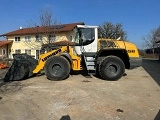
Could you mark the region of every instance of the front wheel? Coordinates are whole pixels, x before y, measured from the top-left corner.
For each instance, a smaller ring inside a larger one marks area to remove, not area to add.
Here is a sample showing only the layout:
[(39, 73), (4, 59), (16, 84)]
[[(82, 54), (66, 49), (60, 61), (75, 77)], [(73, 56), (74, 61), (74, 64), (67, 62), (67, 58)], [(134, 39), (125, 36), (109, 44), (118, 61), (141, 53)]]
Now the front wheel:
[(119, 57), (113, 56), (109, 56), (107, 57), (101, 61), (101, 62), (99, 66), (99, 73), (102, 78), (106, 80), (112, 80), (112, 81), (120, 79), (123, 75), (125, 71), (125, 66), (123, 62)]
[(45, 75), (46, 75), (48, 79), (53, 80), (62, 80), (68, 77), (68, 76), (70, 72), (70, 65), (67, 59), (61, 56), (54, 56), (50, 58), (46, 61), (44, 69), (45, 71)]

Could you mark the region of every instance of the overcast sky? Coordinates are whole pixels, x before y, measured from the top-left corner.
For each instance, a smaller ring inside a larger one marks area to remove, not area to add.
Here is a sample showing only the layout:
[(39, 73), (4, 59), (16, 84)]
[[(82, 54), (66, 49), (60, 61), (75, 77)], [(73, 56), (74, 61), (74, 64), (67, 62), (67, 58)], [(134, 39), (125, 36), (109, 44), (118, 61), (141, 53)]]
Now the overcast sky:
[[(88, 25), (99, 25), (106, 21), (111, 22), (115, 24), (118, 23), (122, 23), (125, 31), (127, 32), (128, 40), (136, 44), (139, 48), (143, 48), (142, 47), (143, 42), (142, 37), (148, 34), (151, 30), (160, 26), (160, 0), (0, 0), (0, 34), (4, 34), (4, 33), (19, 29), (20, 26), (24, 27), (28, 26), (30, 20), (38, 21), (39, 11), (40, 9), (44, 9), (49, 7), (53, 12), (54, 18), (58, 20), (61, 24), (62, 23), (83, 22)], [(0, 38), (2, 40), (5, 38)]]

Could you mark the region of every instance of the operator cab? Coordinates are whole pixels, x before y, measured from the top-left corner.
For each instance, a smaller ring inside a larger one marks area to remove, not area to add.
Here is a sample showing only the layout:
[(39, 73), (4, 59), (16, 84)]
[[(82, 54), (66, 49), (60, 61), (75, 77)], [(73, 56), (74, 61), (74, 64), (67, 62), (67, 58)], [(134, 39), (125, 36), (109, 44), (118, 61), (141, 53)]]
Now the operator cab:
[(77, 44), (77, 45), (82, 46), (84, 46), (92, 43), (95, 39), (95, 33), (94, 28), (77, 28), (76, 34), (75, 41)]
[(97, 46), (98, 48), (97, 43), (98, 34), (97, 30), (98, 26), (91, 26), (81, 25), (77, 25), (76, 30), (75, 28), (76, 33), (75, 40), (74, 42), (76, 43), (75, 50), (78, 55), (80, 55), (84, 52), (97, 52)]

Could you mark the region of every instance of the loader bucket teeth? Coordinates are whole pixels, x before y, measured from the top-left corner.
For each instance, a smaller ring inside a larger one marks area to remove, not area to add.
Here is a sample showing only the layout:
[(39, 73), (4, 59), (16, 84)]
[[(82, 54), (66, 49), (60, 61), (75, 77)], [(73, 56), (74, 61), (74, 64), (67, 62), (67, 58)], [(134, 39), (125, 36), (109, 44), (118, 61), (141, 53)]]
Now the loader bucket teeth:
[(33, 73), (32, 71), (34, 70), (38, 63), (38, 61), (30, 56), (26, 54), (13, 54), (14, 61), (13, 61), (12, 65), (9, 69), (4, 78), (4, 81), (8, 82), (6, 81), (18, 80), (22, 80), (30, 77), (34, 74)]

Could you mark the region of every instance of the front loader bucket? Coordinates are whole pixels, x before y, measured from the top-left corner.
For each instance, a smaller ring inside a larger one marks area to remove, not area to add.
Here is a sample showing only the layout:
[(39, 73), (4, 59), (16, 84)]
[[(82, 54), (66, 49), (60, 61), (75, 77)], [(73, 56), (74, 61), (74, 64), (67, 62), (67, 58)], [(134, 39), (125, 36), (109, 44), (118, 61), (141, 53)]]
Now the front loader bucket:
[(33, 71), (36, 66), (37, 66), (38, 62), (37, 60), (26, 54), (13, 54), (14, 61), (13, 62), (11, 66), (6, 74), (4, 78), (4, 81), (6, 81), (19, 80), (25, 79), (31, 77), (33, 75)]

